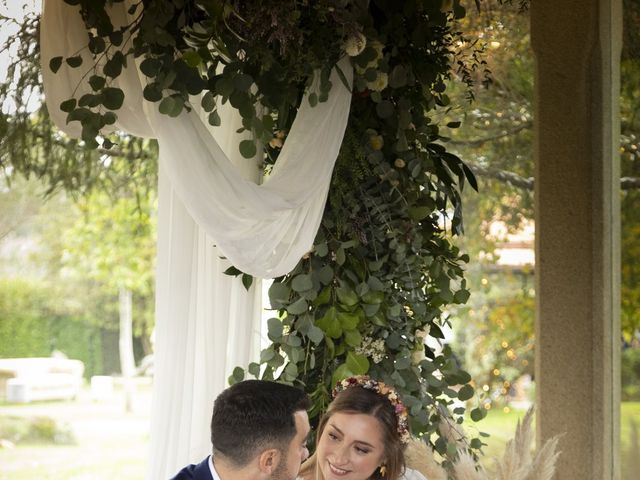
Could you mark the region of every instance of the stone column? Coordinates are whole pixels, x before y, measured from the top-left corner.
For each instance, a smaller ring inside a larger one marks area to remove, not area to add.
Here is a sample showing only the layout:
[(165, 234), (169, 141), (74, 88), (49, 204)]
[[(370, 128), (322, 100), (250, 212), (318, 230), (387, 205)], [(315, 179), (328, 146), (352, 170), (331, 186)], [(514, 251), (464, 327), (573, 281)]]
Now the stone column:
[(619, 347), (620, 339), (619, 312), (619, 186), (618, 121), (619, 59), (622, 25), (620, 0), (532, 0), (531, 5), (531, 38), (536, 61), (535, 86), (535, 108), (536, 290), (537, 301), (536, 346), (537, 422), (538, 444), (560, 433), (560, 456), (556, 478), (560, 480), (610, 480), (619, 478)]

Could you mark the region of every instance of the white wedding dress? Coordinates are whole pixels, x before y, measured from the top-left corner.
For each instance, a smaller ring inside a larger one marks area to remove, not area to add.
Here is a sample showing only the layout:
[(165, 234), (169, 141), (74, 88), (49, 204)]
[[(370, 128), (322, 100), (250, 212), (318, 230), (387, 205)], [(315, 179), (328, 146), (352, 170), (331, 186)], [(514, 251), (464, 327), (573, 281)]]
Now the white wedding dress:
[(404, 473), (400, 478), (400, 480), (428, 480), (423, 474), (416, 470), (411, 469), (407, 467)]

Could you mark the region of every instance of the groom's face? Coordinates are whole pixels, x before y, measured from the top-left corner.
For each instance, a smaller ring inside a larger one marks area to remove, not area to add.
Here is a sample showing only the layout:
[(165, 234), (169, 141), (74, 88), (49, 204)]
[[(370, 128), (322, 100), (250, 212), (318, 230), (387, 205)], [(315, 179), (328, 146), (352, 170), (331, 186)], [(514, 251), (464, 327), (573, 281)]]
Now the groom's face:
[(307, 412), (302, 410), (294, 413), (296, 429), (296, 433), (289, 445), (289, 447), (285, 457), (281, 459), (278, 466), (272, 475), (270, 480), (295, 480), (298, 474), (302, 462), (308, 458), (309, 454), (307, 446), (307, 438), (310, 431), (310, 427)]

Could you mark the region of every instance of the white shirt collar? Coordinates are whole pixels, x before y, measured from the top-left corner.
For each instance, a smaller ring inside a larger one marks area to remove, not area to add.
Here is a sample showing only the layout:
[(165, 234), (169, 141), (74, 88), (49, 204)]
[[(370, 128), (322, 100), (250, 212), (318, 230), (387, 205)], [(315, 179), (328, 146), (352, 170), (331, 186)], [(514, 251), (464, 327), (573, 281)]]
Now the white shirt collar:
[(216, 471), (214, 466), (213, 463), (213, 459), (212, 455), (210, 455), (208, 460), (208, 464), (211, 475), (213, 479), (214, 480), (221, 480), (220, 477)]

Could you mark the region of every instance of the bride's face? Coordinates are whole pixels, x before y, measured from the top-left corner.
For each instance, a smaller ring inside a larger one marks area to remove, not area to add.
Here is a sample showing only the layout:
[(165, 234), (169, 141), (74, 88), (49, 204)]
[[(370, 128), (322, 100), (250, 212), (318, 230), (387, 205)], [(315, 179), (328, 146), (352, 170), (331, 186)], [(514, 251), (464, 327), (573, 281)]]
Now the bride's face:
[(317, 448), (317, 462), (325, 480), (367, 480), (384, 461), (384, 452), (383, 431), (378, 419), (368, 414), (334, 413), (328, 421), (320, 438)]

